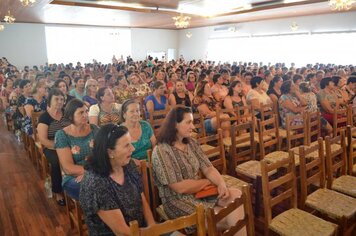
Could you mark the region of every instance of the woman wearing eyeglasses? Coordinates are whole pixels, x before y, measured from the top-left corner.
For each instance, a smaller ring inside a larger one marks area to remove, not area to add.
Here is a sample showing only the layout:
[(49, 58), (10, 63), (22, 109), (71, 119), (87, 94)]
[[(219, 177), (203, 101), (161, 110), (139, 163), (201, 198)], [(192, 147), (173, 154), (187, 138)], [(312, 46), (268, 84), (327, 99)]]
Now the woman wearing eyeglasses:
[(88, 113), (87, 108), (83, 102), (78, 99), (73, 99), (68, 104), (64, 112), (64, 118), (70, 121), (71, 124), (63, 129), (58, 131), (55, 136), (55, 147), (62, 169), (65, 174), (62, 181), (63, 190), (71, 197), (77, 200), (79, 199), (80, 182), (81, 182), (84, 172), (84, 166), (87, 158), (92, 152), (94, 136), (97, 130), (97, 126), (88, 124)]
[(126, 127), (112, 124), (106, 124), (98, 132), (94, 141), (93, 155), (88, 158), (88, 163), (81, 187), (80, 192), (80, 203), (84, 212), (90, 235), (130, 235), (129, 222), (134, 220), (138, 221), (140, 227), (149, 226), (155, 224), (153, 216), (147, 201), (143, 193), (143, 185), (141, 180), (141, 176), (138, 172), (135, 164), (131, 157), (134, 148), (131, 143), (132, 142), (130, 134)]

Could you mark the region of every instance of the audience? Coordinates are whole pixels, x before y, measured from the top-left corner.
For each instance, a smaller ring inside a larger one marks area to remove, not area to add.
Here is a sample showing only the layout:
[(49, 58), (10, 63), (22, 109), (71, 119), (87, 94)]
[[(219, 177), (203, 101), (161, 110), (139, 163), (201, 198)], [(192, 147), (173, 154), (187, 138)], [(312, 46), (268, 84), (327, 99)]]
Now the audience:
[(184, 82), (181, 80), (177, 80), (175, 83), (174, 89), (172, 93), (169, 96), (169, 105), (173, 107), (174, 106), (179, 105), (183, 105), (189, 107), (193, 106), (192, 105), (193, 96), (190, 92), (185, 89)]
[[(152, 115), (154, 111), (158, 111), (165, 110), (167, 107), (167, 99), (165, 95), (166, 87), (163, 81), (162, 80), (158, 80), (154, 82), (153, 87), (153, 94), (146, 97), (144, 101), (145, 106), (146, 110), (146, 117), (148, 118)], [(157, 73), (160, 74), (162, 73)]]
[(98, 89), (98, 82), (94, 79), (88, 79), (86, 83), (85, 84), (85, 90), (86, 94), (83, 98), (83, 100), (87, 107), (89, 107), (98, 103), (96, 96)]
[(92, 154), (88, 159), (85, 172), (80, 189), (80, 203), (85, 215), (85, 219), (90, 235), (130, 235), (129, 222), (137, 220), (140, 227), (149, 226), (155, 224), (149, 205), (143, 193), (143, 185), (135, 164), (130, 158), (134, 149), (130, 135), (127, 128), (122, 126), (117, 126), (113, 124), (107, 124), (100, 129), (95, 137)]

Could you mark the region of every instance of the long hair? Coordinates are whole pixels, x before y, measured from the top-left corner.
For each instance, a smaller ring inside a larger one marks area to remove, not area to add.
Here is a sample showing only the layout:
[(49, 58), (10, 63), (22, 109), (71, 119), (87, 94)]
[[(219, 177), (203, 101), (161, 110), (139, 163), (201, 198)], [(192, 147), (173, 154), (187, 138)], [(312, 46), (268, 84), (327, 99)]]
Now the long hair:
[[(184, 120), (184, 115), (188, 113), (192, 113), (192, 109), (188, 107), (179, 106), (172, 108), (167, 115), (161, 127), (160, 128), (159, 133), (157, 137), (157, 142), (160, 143), (166, 143), (170, 145), (173, 145), (177, 140), (177, 131), (178, 133), (177, 127), (176, 129), (178, 123), (182, 122), (183, 118)], [(182, 143), (189, 143), (189, 139), (184, 138)]]
[(236, 80), (234, 81), (230, 84), (230, 85), (228, 93), (229, 96), (233, 96), (234, 92), (233, 90), (234, 88), (237, 84), (241, 84), (241, 82), (237, 80)]
[(109, 154), (108, 153), (108, 149), (114, 150), (116, 145), (117, 140), (123, 136), (128, 133), (128, 129), (123, 126), (119, 126), (112, 124), (108, 124), (103, 126), (102, 126), (94, 138), (94, 145), (92, 153), (89, 157), (85, 168), (93, 171), (101, 176), (108, 177), (112, 171), (112, 166), (110, 162)]

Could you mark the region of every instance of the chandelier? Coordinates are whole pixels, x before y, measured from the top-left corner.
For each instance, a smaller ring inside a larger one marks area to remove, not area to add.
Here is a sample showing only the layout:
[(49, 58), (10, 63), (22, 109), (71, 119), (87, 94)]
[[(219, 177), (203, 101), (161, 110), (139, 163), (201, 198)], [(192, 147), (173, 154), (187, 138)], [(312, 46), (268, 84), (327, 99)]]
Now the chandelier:
[(349, 10), (351, 9), (353, 4), (356, 1), (354, 0), (330, 0), (329, 3), (330, 6), (332, 10), (339, 10), (337, 11), (345, 10)]
[(36, 0), (19, 0), (22, 4), (22, 5), (26, 7), (27, 6), (32, 5), (36, 3)]
[(175, 26), (178, 28), (186, 28), (188, 27), (190, 23), (191, 17), (187, 16), (183, 16), (183, 14), (180, 15), (175, 17), (172, 17), (172, 18), (175, 22)]
[(4, 20), (6, 23), (11, 24), (15, 22), (16, 18), (12, 15), (11, 14), (10, 10), (9, 10), (7, 15), (5, 15)]

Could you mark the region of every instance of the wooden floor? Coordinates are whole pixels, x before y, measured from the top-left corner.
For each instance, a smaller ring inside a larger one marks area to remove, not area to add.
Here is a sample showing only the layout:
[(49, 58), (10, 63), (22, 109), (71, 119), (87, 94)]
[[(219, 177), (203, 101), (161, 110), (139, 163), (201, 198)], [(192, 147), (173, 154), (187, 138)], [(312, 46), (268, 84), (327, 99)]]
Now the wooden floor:
[(54, 199), (49, 199), (45, 196), (44, 189), (44, 181), (41, 180), (36, 169), (28, 157), (22, 144), (17, 141), (14, 134), (7, 131), (2, 114), (1, 113), (0, 126), (0, 236), (21, 235), (76, 235), (75, 231), (70, 229), (69, 220), (67, 219), (65, 207), (58, 206)]

